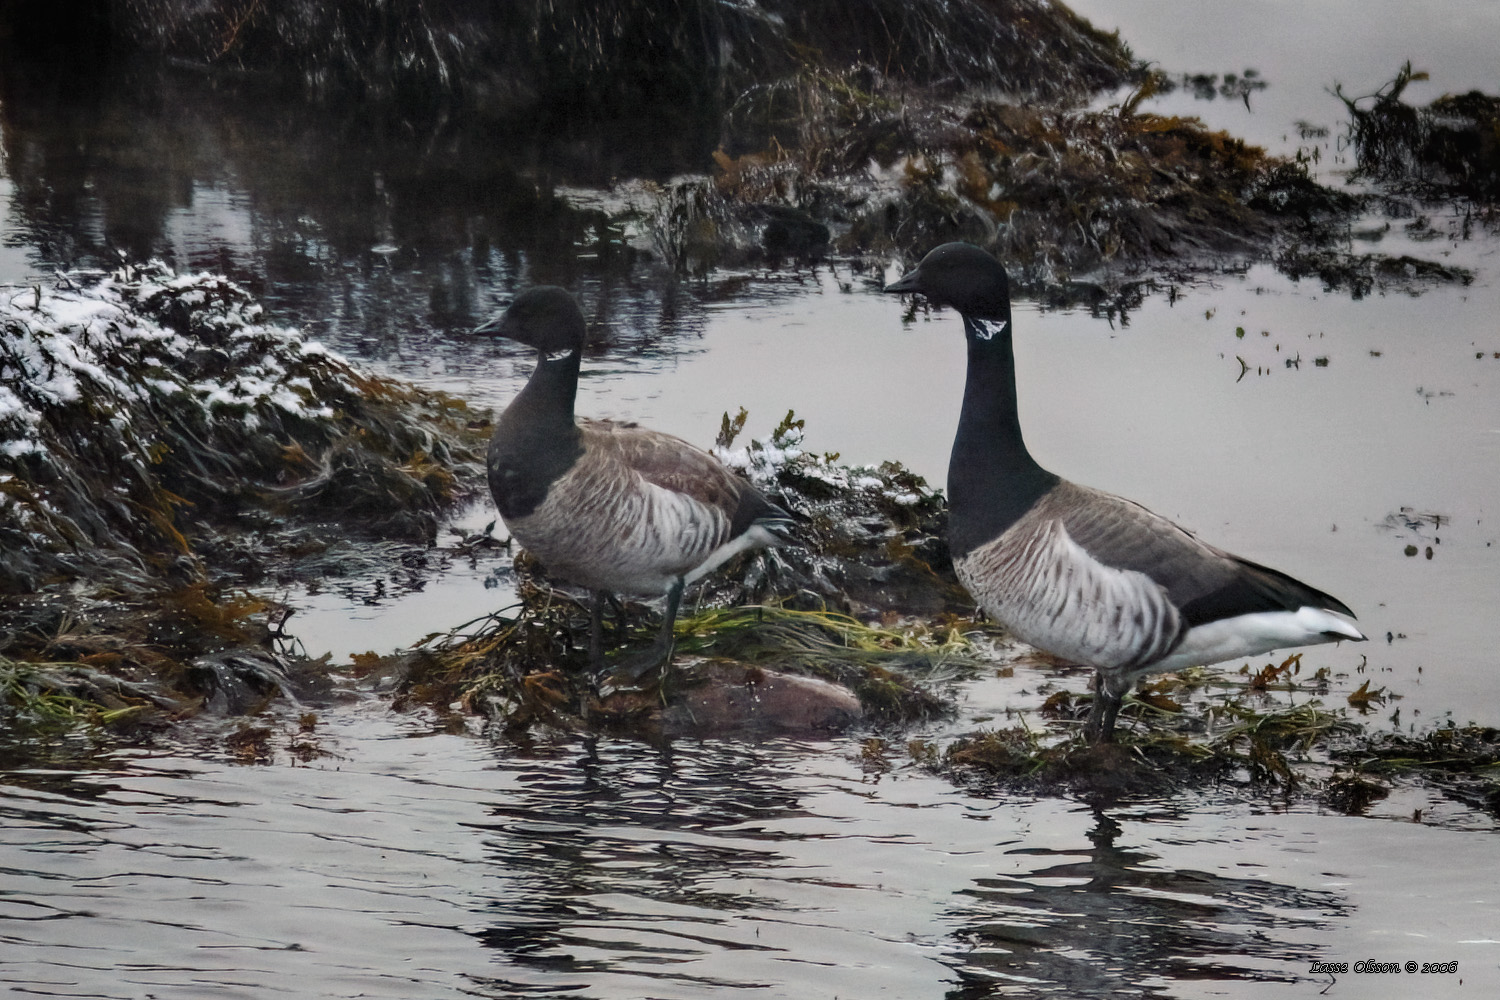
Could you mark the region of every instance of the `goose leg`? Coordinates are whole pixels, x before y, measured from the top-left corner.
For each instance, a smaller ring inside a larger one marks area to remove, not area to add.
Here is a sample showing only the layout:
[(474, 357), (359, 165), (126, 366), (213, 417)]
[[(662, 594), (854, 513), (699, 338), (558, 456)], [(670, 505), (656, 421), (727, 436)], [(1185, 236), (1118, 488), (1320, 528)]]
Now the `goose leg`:
[(591, 590), (590, 613), (589, 646), (588, 652), (590, 667), (597, 672), (604, 668), (602, 636), (603, 622), (603, 605), (606, 598), (612, 599), (612, 595), (600, 590)]
[(615, 617), (616, 636), (623, 635), (627, 627), (627, 612), (623, 603), (612, 592), (604, 591)]
[(679, 577), (667, 591), (665, 608), (662, 625), (655, 640), (649, 648), (627, 659), (615, 669), (614, 676), (636, 681), (655, 668), (661, 667), (664, 675), (672, 653), (675, 620), (679, 610), (686, 581)]
[(673, 648), (675, 620), (678, 614), (685, 588), (685, 579), (680, 576), (666, 594), (666, 606), (662, 626), (656, 641), (655, 646), (663, 650), (663, 663), (669, 662)]
[(1109, 695), (1105, 689), (1102, 674), (1096, 673), (1094, 684), (1094, 696), (1090, 713), (1085, 726), (1085, 736), (1088, 742), (1093, 744), (1114, 742), (1114, 729), (1122, 698)]

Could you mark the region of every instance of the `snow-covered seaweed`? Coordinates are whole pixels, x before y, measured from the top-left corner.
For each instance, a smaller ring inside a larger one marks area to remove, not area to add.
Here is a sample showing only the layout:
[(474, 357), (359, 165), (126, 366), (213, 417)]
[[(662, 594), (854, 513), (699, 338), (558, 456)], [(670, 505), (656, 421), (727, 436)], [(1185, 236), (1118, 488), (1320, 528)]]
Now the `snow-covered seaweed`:
[(261, 308), (245, 291), (221, 275), (177, 275), (158, 263), (96, 278), (0, 291), (0, 541), (7, 556), (0, 570), (0, 592), (30, 592), (63, 580), (108, 578), (112, 586), (213, 578), (216, 570), (202, 563), (199, 545), (233, 531), (277, 531), (296, 521), (336, 521), (358, 535), (430, 540), (440, 508), (455, 498), (454, 467), (477, 460), (461, 403), (365, 373), (296, 331), (265, 322)]
[[(947, 513), (945, 499), (918, 475), (891, 461), (874, 467), (840, 465), (837, 454), (818, 453), (805, 447), (805, 422), (789, 411), (768, 436), (737, 446), (747, 415), (742, 409), (734, 418), (724, 415), (714, 451), (726, 465), (742, 470), (755, 485), (801, 519), (796, 545), (774, 550), (763, 561), (775, 591), (808, 608), (831, 608), (855, 616), (969, 614), (973, 603), (958, 584), (943, 535)], [(759, 574), (721, 577), (709, 588), (722, 603), (753, 603), (764, 598)]]
[[(270, 605), (231, 589), (339, 546), (432, 541), (440, 512), (478, 481), (479, 441), (462, 402), (369, 374), (290, 329), (271, 324), (247, 292), (221, 275), (179, 275), (156, 262), (103, 275), (61, 277), (53, 285), (0, 289), (0, 646), (16, 690), (62, 691), (108, 710), (206, 704), (240, 711), (258, 692), (277, 693), (285, 666), (271, 651)], [(150, 698), (131, 685), (150, 685)]]

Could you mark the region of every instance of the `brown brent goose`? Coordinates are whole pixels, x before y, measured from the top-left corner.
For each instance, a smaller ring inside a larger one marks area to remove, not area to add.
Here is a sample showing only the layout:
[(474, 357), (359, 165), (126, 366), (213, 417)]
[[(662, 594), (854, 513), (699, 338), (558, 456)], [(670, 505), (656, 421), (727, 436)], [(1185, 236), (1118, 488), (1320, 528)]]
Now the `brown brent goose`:
[(509, 338), (538, 350), (537, 367), (524, 387), (500, 416), (489, 447), (487, 461), (489, 486), (507, 530), (555, 577), (591, 590), (590, 661), (595, 670), (602, 669), (602, 604), (611, 592), (667, 599), (663, 622), (652, 647), (616, 665), (616, 672), (636, 679), (670, 660), (674, 625), (684, 588), (742, 551), (777, 544), (791, 517), (707, 452), (679, 438), (622, 421), (575, 419), (574, 409), (586, 324), (575, 299), (562, 287), (536, 286), (520, 294), (504, 312), (476, 328), (475, 333)]
[(948, 471), (949, 541), (958, 577), (984, 611), (1023, 641), (1071, 662), (1096, 668), (1095, 695), (1085, 733), (1094, 742), (1110, 741), (1123, 696), (1141, 675), (1269, 652), (1276, 649), (1366, 637), (1350, 622), (1354, 615), (1342, 602), (1286, 575), (1211, 546), (1170, 521), (1127, 499), (1069, 482), (1042, 468), (1027, 451), (1018, 417), (1008, 278), (998, 260), (972, 244), (948, 243), (928, 253), (915, 270), (884, 288), (887, 292), (918, 293), (936, 305), (951, 306), (962, 316), (967, 346), (966, 386)]

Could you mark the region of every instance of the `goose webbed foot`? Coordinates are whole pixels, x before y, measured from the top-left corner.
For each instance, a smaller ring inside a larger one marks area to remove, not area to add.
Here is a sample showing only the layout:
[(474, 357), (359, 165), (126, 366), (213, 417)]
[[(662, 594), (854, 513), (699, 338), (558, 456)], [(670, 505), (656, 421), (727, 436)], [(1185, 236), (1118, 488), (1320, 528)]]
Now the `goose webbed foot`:
[(607, 685), (614, 687), (632, 686), (639, 687), (642, 680), (658, 669), (665, 675), (672, 651), (672, 643), (669, 638), (664, 644), (659, 637), (648, 648), (623, 658), (607, 668)]
[(674, 627), (686, 581), (679, 578), (667, 592), (666, 606), (661, 627), (650, 647), (616, 662), (608, 671), (604, 686), (611, 687), (632, 686), (639, 687), (641, 680), (657, 669), (661, 670), (661, 680), (665, 680), (674, 645)]
[(1101, 674), (1096, 673), (1094, 683), (1094, 695), (1089, 716), (1085, 724), (1084, 733), (1086, 740), (1091, 744), (1110, 743), (1114, 742), (1114, 730), (1117, 717), (1123, 697), (1110, 696), (1106, 691)]

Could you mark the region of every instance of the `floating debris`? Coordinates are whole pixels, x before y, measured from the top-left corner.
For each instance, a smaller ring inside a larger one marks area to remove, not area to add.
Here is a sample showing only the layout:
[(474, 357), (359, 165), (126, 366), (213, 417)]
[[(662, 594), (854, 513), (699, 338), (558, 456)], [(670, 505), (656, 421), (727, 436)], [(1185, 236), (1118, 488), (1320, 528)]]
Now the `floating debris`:
[(1374, 254), (1359, 254), (1335, 247), (1305, 242), (1293, 242), (1280, 247), (1274, 254), (1275, 267), (1294, 280), (1317, 277), (1326, 291), (1347, 291), (1354, 300), (1362, 299), (1377, 290), (1392, 290), (1414, 295), (1435, 284), (1456, 284), (1466, 286), (1474, 281), (1474, 272), (1468, 269), (1404, 255), (1393, 257)]
[[(1158, 74), (1157, 92), (1164, 94), (1171, 93), (1180, 88), (1190, 92), (1196, 100), (1210, 100), (1221, 97), (1227, 100), (1239, 100), (1250, 110), (1250, 95), (1266, 89), (1268, 84), (1254, 68), (1247, 68), (1241, 73), (1228, 72), (1224, 74), (1186, 73), (1174, 76), (1163, 73)], [(1309, 138), (1308, 132), (1303, 132), (1303, 138)]]
[(1345, 783), (1354, 782), (1379, 789), (1381, 798), (1393, 780), (1415, 779), (1438, 788), (1447, 796), (1490, 815), (1500, 817), (1500, 730), (1489, 727), (1448, 725), (1419, 736), (1390, 735), (1338, 748), (1332, 756), (1344, 768), (1340, 776)]

